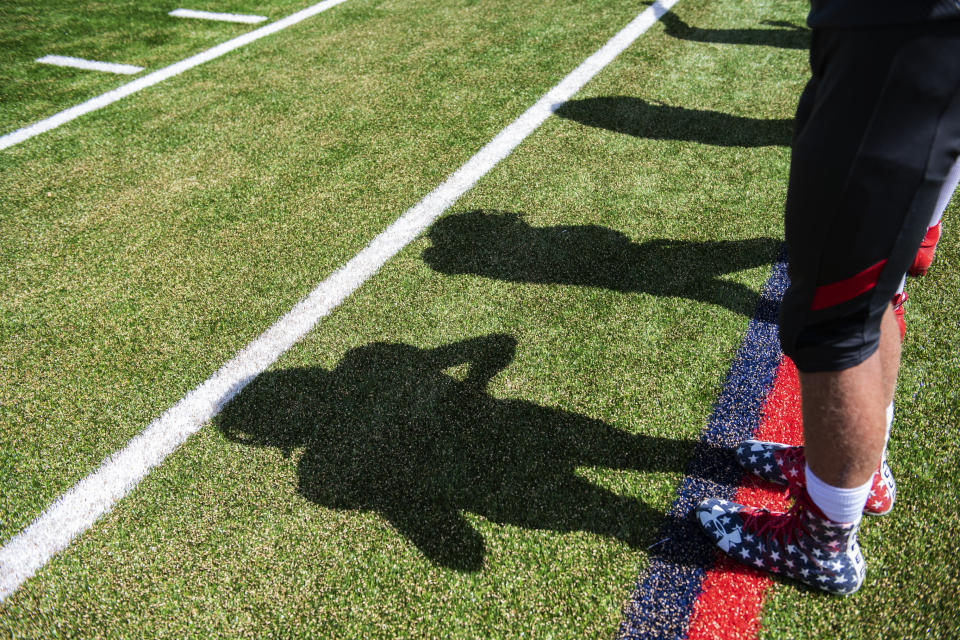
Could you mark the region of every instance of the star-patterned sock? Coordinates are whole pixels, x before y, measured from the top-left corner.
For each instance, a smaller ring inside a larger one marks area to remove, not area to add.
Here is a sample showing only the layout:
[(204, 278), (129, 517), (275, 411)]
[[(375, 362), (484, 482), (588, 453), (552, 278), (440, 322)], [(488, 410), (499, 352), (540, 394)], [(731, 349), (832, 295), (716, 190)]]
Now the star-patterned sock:
[(835, 487), (824, 482), (815, 475), (807, 464), (805, 468), (806, 488), (811, 500), (823, 513), (830, 520), (837, 523), (858, 523), (862, 517), (863, 511), (870, 493), (873, 482), (872, 476), (865, 484), (858, 487), (850, 488)]

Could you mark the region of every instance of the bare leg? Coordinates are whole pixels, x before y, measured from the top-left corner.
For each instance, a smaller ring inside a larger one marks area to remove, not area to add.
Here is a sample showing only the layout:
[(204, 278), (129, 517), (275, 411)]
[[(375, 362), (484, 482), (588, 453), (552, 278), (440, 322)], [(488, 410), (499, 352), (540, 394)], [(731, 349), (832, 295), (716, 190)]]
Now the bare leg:
[(865, 361), (846, 370), (834, 372), (800, 373), (805, 449), (807, 463), (815, 475), (829, 485), (842, 488), (858, 487), (868, 482), (879, 465), (885, 444), (887, 407), (893, 399), (900, 356), (899, 331), (890, 305), (882, 318), (880, 348)]
[[(721, 549), (734, 559), (790, 577), (835, 594), (846, 595), (859, 589), (865, 578), (865, 562), (855, 535), (883, 454), (886, 431), (886, 409), (892, 400), (899, 363), (900, 347), (899, 334), (892, 305), (888, 305), (881, 320), (881, 336), (878, 350), (862, 363), (842, 371), (800, 374), (807, 471), (804, 484), (791, 486), (802, 490), (788, 514), (773, 513), (718, 499), (708, 499), (701, 502), (695, 512), (703, 529)], [(772, 457), (771, 451), (762, 452), (762, 446), (755, 457)]]

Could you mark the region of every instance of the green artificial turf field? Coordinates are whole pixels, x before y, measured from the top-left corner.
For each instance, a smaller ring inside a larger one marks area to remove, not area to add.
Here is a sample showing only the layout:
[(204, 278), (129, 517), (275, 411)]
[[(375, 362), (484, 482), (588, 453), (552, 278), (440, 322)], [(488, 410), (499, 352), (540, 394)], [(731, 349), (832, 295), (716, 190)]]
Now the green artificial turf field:
[[(793, 107), (807, 76), (803, 1), (683, 0), (454, 205), (87, 531), (0, 605), (0, 635), (14, 637), (614, 637), (631, 592), (779, 250)], [(430, 191), (647, 6), (621, 0), (349, 0), (335, 8), (0, 153), (0, 540), (12, 539), (57, 498), (203, 381)], [(857, 595), (841, 600), (778, 581), (762, 613), (763, 638), (949, 637), (960, 624), (960, 569), (953, 543), (959, 534), (960, 367), (955, 342), (960, 243), (950, 231), (951, 208), (934, 269), (909, 289), (908, 332), (890, 457), (901, 490), (895, 512), (863, 527), (868, 582)], [(248, 25), (172, 19), (161, 2), (44, 2), (0, 4), (0, 136), (127, 82), (130, 78), (35, 64), (35, 58), (52, 53), (145, 66), (148, 73), (253, 29)], [(190, 8), (284, 17), (308, 2), (204, 2)]]

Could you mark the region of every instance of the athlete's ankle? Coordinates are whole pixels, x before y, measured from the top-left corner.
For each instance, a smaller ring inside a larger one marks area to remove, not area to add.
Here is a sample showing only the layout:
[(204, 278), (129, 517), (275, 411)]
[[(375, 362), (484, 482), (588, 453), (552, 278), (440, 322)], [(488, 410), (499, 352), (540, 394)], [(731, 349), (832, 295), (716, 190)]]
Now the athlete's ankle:
[(862, 518), (863, 510), (868, 498), (873, 481), (872, 476), (867, 482), (860, 486), (851, 488), (836, 487), (828, 484), (816, 476), (807, 464), (805, 469), (806, 489), (811, 500), (828, 519), (836, 523), (849, 524), (857, 524)]

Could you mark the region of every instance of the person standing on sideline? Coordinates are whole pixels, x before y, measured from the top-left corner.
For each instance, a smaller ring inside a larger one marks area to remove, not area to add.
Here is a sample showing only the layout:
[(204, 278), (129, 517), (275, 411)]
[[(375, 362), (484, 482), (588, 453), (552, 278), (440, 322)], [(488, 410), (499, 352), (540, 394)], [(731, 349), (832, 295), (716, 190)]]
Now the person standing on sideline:
[(902, 312), (904, 275), (927, 271), (940, 231), (939, 216), (956, 185), (960, 147), (960, 0), (812, 0), (808, 23), (812, 29), (810, 60), (812, 74), (797, 107), (785, 218), (789, 284), (780, 311), (780, 340), (783, 352), (795, 362), (800, 376), (804, 439), (803, 448), (750, 440), (737, 447), (736, 456), (749, 471), (788, 487), (795, 503), (787, 513), (777, 513), (712, 498), (701, 503), (694, 512), (707, 535), (726, 553), (743, 563), (792, 578), (834, 594), (851, 594), (863, 584), (866, 566), (856, 537), (862, 514), (883, 515), (891, 510), (897, 489), (885, 455), (900, 357), (901, 333), (896, 315)]

